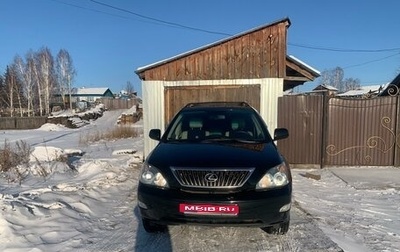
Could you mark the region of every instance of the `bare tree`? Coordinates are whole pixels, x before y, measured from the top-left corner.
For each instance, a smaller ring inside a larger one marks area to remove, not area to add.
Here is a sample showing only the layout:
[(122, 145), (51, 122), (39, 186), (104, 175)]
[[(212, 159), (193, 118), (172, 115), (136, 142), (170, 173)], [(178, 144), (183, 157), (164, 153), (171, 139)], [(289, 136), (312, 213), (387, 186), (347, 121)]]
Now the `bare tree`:
[(330, 70), (326, 70), (321, 73), (320, 81), (320, 84), (329, 85), (334, 87), (338, 89), (339, 92), (344, 92), (350, 90), (356, 89), (356, 88), (360, 87), (360, 80), (358, 79), (350, 78), (344, 79), (344, 71), (341, 67), (337, 67), (335, 68)]
[(338, 89), (339, 92), (343, 92), (344, 91), (343, 82), (344, 72), (342, 68), (338, 67), (335, 68), (330, 70), (326, 70), (321, 73), (320, 84), (329, 85), (334, 87)]
[(23, 76), (20, 75), (20, 67), (24, 68), (24, 63), (22, 59), (19, 55), (16, 55), (11, 66), (15, 75), (15, 79), (16, 81), (15, 85), (13, 85), (15, 90), (14, 94), (15, 94), (20, 114), (21, 117), (23, 117), (23, 106), (23, 100), (25, 100), (23, 97), (23, 86), (21, 82), (23, 82)]
[(65, 105), (66, 101), (65, 99), (67, 94), (69, 97), (69, 108), (72, 109), (72, 102), (71, 95), (72, 89), (71, 89), (74, 78), (76, 74), (75, 68), (74, 68), (71, 56), (70, 55), (67, 50), (63, 49), (61, 49), (58, 53), (56, 59), (56, 72), (58, 85), (58, 89), (60, 93), (63, 100), (63, 105), (64, 103)]
[(43, 111), (43, 103), (42, 94), (43, 90), (42, 86), (42, 78), (40, 74), (39, 63), (39, 61), (36, 53), (35, 52), (31, 71), (32, 75), (32, 79), (34, 87), (34, 90), (36, 94), (34, 96), (34, 104), (37, 106), (34, 106), (38, 109), (34, 109), (39, 111), (40, 115), (42, 115)]
[(3, 108), (5, 108), (4, 102), (3, 102), (5, 95), (5, 87), (3, 75), (0, 75), (0, 110), (2, 111)]
[[(39, 89), (41, 89), (39, 98), (44, 102), (40, 102), (44, 107), (45, 113), (46, 115), (50, 114), (50, 98), (53, 90), (54, 84), (54, 60), (49, 48), (43, 47), (37, 54), (37, 60), (39, 72), (41, 83)], [(42, 111), (40, 111), (40, 115), (42, 115)]]
[(127, 81), (125, 88), (126, 93), (130, 96), (135, 92), (133, 84), (129, 81)]
[(34, 78), (35, 68), (35, 57), (33, 52), (29, 51), (26, 56), (25, 73), (25, 95), (27, 99), (28, 116), (30, 116), (30, 111), (32, 111), (32, 115), (34, 115), (34, 107), (35, 81), (34, 83), (35, 77)]
[(346, 78), (343, 83), (344, 85), (343, 84), (345, 91), (351, 90), (355, 90), (361, 86), (360, 84), (360, 80), (359, 79), (347, 78)]
[[(15, 105), (17, 102), (19, 94), (18, 93), (19, 88), (18, 87), (18, 81), (17, 72), (14, 64), (10, 66), (7, 66), (5, 76), (5, 81), (4, 88), (5, 94), (4, 99), (3, 101), (10, 112), (10, 116), (13, 117), (14, 115), (15, 109)], [(21, 102), (19, 107), (21, 108)]]

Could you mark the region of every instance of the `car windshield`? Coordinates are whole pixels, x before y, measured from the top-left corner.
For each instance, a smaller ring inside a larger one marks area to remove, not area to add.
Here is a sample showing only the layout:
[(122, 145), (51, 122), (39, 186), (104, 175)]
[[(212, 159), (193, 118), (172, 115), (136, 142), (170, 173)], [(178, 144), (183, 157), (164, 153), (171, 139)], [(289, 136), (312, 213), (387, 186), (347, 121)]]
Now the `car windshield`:
[(260, 117), (254, 112), (250, 110), (232, 109), (215, 109), (213, 110), (209, 110), (183, 111), (178, 114), (176, 118), (172, 121), (165, 134), (167, 141), (236, 141), (259, 142), (269, 141), (270, 139), (268, 132)]

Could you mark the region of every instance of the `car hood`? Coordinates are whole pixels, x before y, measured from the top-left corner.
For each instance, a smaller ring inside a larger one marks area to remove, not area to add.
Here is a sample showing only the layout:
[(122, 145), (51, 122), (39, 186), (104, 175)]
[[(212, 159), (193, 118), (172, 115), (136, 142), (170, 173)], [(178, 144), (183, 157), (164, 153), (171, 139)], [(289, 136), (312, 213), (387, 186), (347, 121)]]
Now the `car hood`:
[(282, 159), (278, 152), (274, 142), (264, 143), (193, 143), (167, 143), (161, 142), (152, 152), (148, 159), (148, 163), (160, 168), (165, 167), (231, 167), (273, 167), (281, 163)]

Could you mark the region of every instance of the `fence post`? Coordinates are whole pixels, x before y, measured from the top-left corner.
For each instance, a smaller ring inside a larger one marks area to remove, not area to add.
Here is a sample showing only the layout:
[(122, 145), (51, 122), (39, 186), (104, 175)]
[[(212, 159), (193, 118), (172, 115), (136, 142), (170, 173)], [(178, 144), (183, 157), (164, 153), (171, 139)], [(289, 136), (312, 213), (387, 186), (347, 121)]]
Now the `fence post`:
[(400, 148), (400, 142), (398, 142), (398, 137), (400, 133), (399, 131), (400, 129), (400, 111), (399, 107), (400, 105), (400, 101), (399, 103), (400, 96), (397, 96), (396, 99), (396, 111), (395, 124), (394, 122), (395, 127), (394, 131), (395, 137), (394, 142), (395, 140), (394, 146), (393, 165), (393, 166), (397, 167), (400, 166), (400, 152), (399, 154)]
[(327, 139), (328, 129), (329, 131), (328, 123), (329, 113), (328, 115), (329, 109), (329, 101), (330, 97), (327, 94), (327, 92), (323, 92), (322, 107), (322, 122), (321, 141), (321, 153), (320, 168), (323, 169), (326, 163), (326, 155)]

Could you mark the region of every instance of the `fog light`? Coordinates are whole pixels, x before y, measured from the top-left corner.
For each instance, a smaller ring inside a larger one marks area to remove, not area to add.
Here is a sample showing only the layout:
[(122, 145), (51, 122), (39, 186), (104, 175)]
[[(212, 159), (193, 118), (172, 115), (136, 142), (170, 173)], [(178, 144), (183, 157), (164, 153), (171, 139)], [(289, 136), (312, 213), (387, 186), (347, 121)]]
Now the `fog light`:
[(139, 207), (144, 209), (148, 209), (147, 205), (144, 203), (140, 201), (138, 201), (138, 205)]
[(287, 204), (283, 206), (280, 208), (279, 212), (285, 212), (289, 211), (291, 207), (291, 203), (290, 203), (288, 204)]

